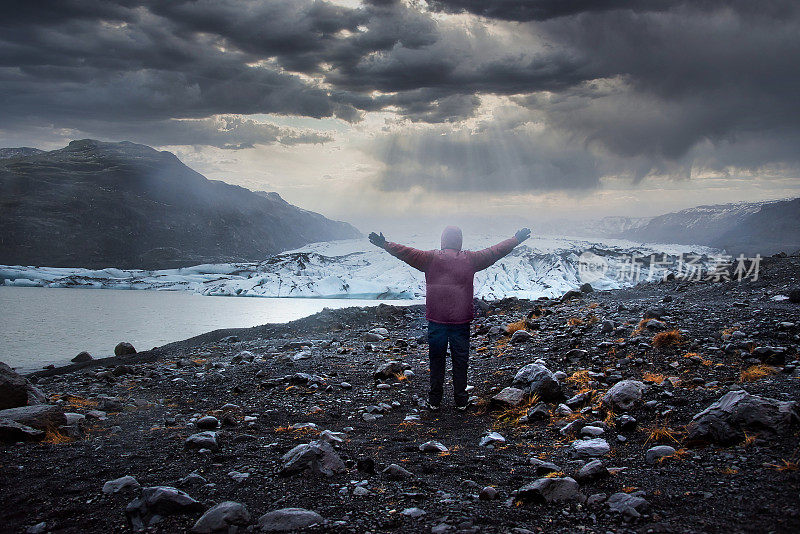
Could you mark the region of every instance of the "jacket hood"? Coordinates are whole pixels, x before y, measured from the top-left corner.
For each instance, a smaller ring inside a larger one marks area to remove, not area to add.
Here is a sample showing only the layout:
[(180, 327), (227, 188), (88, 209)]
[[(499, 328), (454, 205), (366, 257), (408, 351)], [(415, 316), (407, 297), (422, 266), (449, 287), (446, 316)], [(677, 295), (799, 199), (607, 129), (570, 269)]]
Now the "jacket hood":
[(460, 228), (455, 226), (449, 226), (444, 229), (441, 238), (441, 249), (452, 249), (460, 251), (462, 246), (462, 232)]

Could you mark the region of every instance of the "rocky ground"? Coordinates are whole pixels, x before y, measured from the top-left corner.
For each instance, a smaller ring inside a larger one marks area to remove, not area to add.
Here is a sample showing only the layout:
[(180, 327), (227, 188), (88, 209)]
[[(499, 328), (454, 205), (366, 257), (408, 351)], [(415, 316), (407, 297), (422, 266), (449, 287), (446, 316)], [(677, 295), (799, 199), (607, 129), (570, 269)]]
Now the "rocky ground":
[(664, 281), (613, 292), (574, 293), (563, 299), (531, 301), (510, 299), (481, 305), (482, 316), (474, 321), (470, 376), (475, 404), (463, 414), (446, 403), (438, 413), (423, 409), (428, 370), (423, 307), (330, 310), (293, 323), (211, 333), (142, 354), (89, 362), (28, 376), (36, 387), (3, 368), (0, 392), (0, 411), (0, 476), (0, 531), (9, 532), (226, 531), (277, 531), (295, 528), (340, 532), (800, 532), (800, 450), (797, 402), (800, 398), (798, 258), (772, 258), (763, 262), (759, 281), (713, 282)]

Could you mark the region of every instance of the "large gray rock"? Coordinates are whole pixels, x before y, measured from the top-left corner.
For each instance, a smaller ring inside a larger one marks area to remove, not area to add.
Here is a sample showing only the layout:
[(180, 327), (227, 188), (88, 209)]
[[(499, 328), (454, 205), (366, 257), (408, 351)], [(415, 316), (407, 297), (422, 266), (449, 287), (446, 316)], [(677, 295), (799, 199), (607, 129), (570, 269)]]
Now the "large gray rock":
[(40, 405), (25, 406), (0, 410), (0, 420), (8, 420), (39, 430), (46, 431), (49, 429), (55, 429), (62, 425), (66, 425), (67, 421), (63, 411), (60, 407), (53, 405), (38, 404)]
[(531, 341), (534, 337), (531, 333), (525, 330), (517, 330), (511, 335), (510, 342), (515, 344), (520, 343)]
[(528, 393), (538, 395), (539, 399), (544, 401), (553, 400), (562, 400), (564, 396), (560, 386), (553, 373), (543, 365), (535, 363), (531, 363), (521, 368), (516, 374), (512, 382), (512, 386), (519, 388)]
[(222, 533), (236, 532), (237, 527), (243, 527), (249, 524), (251, 517), (245, 505), (237, 502), (230, 501), (226, 501), (212, 507), (201, 516), (192, 528), (192, 532), (201, 534)]
[(4, 363), (0, 362), (0, 410), (43, 403), (46, 399), (42, 392), (36, 388), (25, 378), (17, 373)]
[(258, 519), (258, 526), (262, 532), (287, 532), (304, 529), (316, 524), (320, 524), (325, 520), (322, 516), (315, 512), (300, 508), (285, 508), (266, 513)]
[(517, 500), (525, 502), (566, 502), (573, 501), (581, 503), (587, 499), (580, 491), (578, 483), (572, 477), (554, 477), (552, 478), (541, 478), (520, 488), (517, 494)]
[(643, 382), (632, 380), (624, 380), (615, 384), (603, 397), (602, 402), (610, 407), (625, 410), (629, 410), (642, 398), (642, 394), (646, 386)]
[(569, 452), (572, 457), (581, 459), (586, 458), (594, 458), (606, 455), (610, 452), (610, 447), (604, 438), (595, 438), (594, 439), (580, 440), (576, 440), (570, 445)]
[(344, 463), (329, 443), (322, 440), (318, 440), (296, 446), (282, 457), (284, 465), (280, 473), (281, 476), (290, 476), (308, 470), (315, 474), (321, 474), (329, 477), (342, 472), (346, 470)]
[(206, 449), (216, 451), (220, 448), (217, 439), (217, 433), (213, 431), (205, 431), (203, 432), (197, 433), (190, 436), (185, 440), (184, 445), (186, 449)]
[(744, 431), (748, 430), (754, 433), (776, 434), (786, 432), (790, 426), (800, 421), (797, 402), (791, 401), (784, 401), (752, 395), (743, 390), (729, 392), (693, 418), (687, 427), (687, 440), (691, 443), (712, 442), (724, 445), (736, 443), (744, 439)]
[(44, 432), (8, 419), (0, 419), (0, 442), (4, 443), (8, 443), (26, 441), (38, 441), (44, 438), (45, 434)]
[(119, 342), (115, 347), (114, 352), (115, 356), (122, 356), (136, 354), (137, 352), (133, 345), (127, 342)]
[(636, 518), (640, 517), (642, 513), (646, 513), (649, 509), (649, 503), (643, 498), (635, 494), (628, 494), (619, 492), (611, 495), (606, 502), (606, 504), (611, 512), (619, 513), (630, 518)]
[(128, 504), (126, 508), (126, 515), (131, 526), (135, 530), (140, 531), (159, 522), (162, 516), (195, 513), (203, 510), (204, 506), (184, 492), (173, 487), (163, 486), (143, 487), (141, 496)]
[(515, 407), (522, 403), (526, 396), (526, 392), (521, 389), (513, 387), (506, 387), (493, 397), (491, 399), (491, 406), (502, 408)]

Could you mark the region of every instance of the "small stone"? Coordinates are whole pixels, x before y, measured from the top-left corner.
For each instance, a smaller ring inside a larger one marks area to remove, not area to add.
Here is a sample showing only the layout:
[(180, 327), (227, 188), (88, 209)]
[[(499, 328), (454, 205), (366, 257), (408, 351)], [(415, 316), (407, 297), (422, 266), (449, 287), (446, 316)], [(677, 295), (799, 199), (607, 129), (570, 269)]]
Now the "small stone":
[(285, 508), (266, 513), (258, 519), (259, 529), (263, 532), (288, 532), (306, 529), (314, 525), (323, 523), (324, 519), (318, 513), (308, 510), (300, 508)]
[(592, 458), (607, 455), (610, 451), (610, 447), (604, 438), (595, 438), (594, 439), (582, 440), (577, 440), (572, 443), (569, 450), (570, 454), (573, 458)]
[(407, 508), (402, 511), (401, 514), (408, 517), (414, 518), (418, 518), (427, 515), (425, 511), (421, 509), (416, 507)]
[(198, 450), (201, 449), (206, 449), (214, 451), (219, 450), (219, 445), (217, 441), (217, 433), (212, 431), (205, 431), (203, 432), (197, 433), (190, 436), (185, 440), (184, 444), (185, 448)]
[(412, 473), (401, 466), (397, 464), (390, 464), (381, 472), (389, 478), (397, 480), (408, 479), (414, 477)]
[(600, 460), (592, 460), (583, 466), (576, 475), (578, 480), (583, 481), (593, 480), (606, 477), (610, 474)]
[(436, 453), (447, 452), (448, 448), (441, 443), (440, 442), (431, 440), (420, 445), (419, 450), (426, 453)]
[(114, 494), (128, 490), (135, 490), (141, 487), (137, 480), (131, 476), (127, 475), (116, 479), (105, 482), (102, 488), (102, 492), (106, 494)]
[(217, 532), (236, 532), (238, 527), (245, 527), (250, 523), (251, 517), (245, 505), (237, 502), (229, 501), (224, 501), (214, 506), (204, 513), (193, 526), (192, 532), (200, 534), (209, 534)]
[(570, 477), (554, 477), (552, 478), (541, 478), (520, 488), (517, 494), (517, 500), (525, 502), (564, 502), (573, 501), (582, 503), (587, 499), (580, 491), (578, 483)]
[(498, 493), (497, 489), (491, 486), (485, 486), (479, 494), (479, 499), (489, 501), (494, 500), (498, 497)]
[(197, 428), (204, 430), (212, 430), (218, 428), (219, 424), (219, 420), (213, 416), (206, 416), (197, 420), (196, 424)]
[(646, 451), (646, 463), (651, 464), (655, 464), (663, 458), (669, 457), (674, 455), (676, 451), (673, 447), (665, 445), (659, 445), (651, 448)]
[(497, 432), (489, 432), (480, 439), (479, 446), (484, 447), (491, 445), (505, 444), (507, 439)]

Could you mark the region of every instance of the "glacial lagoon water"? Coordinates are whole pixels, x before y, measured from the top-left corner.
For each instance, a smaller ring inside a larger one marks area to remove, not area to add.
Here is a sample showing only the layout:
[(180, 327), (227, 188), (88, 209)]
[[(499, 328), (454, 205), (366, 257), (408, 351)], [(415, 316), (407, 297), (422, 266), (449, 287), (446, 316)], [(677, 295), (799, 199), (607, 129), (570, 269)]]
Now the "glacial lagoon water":
[(49, 364), (64, 365), (81, 351), (88, 351), (95, 358), (113, 355), (114, 346), (121, 341), (129, 341), (139, 350), (145, 350), (217, 329), (248, 327), (269, 323), (281, 323), (311, 315), (325, 308), (339, 308), (355, 306), (376, 306), (381, 303), (404, 305), (419, 303), (413, 300), (383, 300), (229, 297), (203, 296), (192, 292), (95, 289), (0, 287), (0, 360), (21, 371), (33, 371)]

